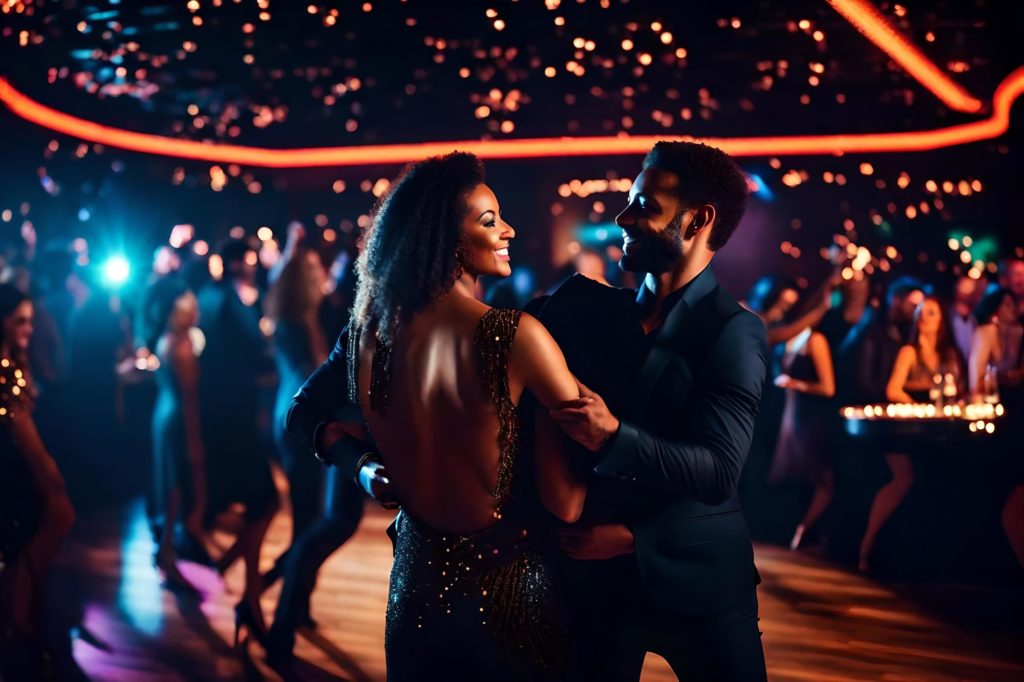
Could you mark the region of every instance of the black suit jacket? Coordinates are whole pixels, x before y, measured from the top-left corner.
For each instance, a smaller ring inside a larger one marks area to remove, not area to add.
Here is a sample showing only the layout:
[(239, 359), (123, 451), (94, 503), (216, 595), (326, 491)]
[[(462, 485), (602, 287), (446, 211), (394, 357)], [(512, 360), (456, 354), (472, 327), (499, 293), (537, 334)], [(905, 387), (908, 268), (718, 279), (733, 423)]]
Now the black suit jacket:
[[(730, 610), (750, 601), (752, 589), (758, 581), (750, 540), (735, 488), (748, 452), (766, 371), (767, 357), (765, 325), (718, 285), (710, 266), (686, 287), (646, 346), (650, 349), (638, 362), (619, 356), (620, 374), (634, 374), (636, 379), (623, 395), (603, 395), (622, 423), (618, 432), (599, 455), (597, 495), (589, 495), (584, 517), (623, 521), (634, 533), (636, 556), (644, 586), (655, 601), (681, 613), (712, 613)], [(541, 312), (542, 321), (554, 314), (563, 319), (549, 327), (559, 344), (573, 345), (569, 336), (596, 338), (611, 313), (601, 319), (583, 306), (584, 316), (566, 320), (566, 310), (556, 308), (557, 291)], [(565, 286), (589, 286), (595, 295), (610, 296), (575, 278)], [(567, 354), (571, 370), (575, 361)], [(615, 307), (614, 298), (605, 307)]]
[(343, 475), (358, 482), (358, 474), (365, 456), (375, 454), (374, 446), (349, 437), (342, 438), (326, 451), (317, 451), (317, 443), (321, 428), (327, 423), (333, 421), (362, 421), (361, 409), (348, 399), (347, 349), (349, 330), (347, 325), (340, 335), (328, 358), (306, 381), (293, 398), (286, 419), (286, 429), (319, 458), (327, 464), (337, 466)]

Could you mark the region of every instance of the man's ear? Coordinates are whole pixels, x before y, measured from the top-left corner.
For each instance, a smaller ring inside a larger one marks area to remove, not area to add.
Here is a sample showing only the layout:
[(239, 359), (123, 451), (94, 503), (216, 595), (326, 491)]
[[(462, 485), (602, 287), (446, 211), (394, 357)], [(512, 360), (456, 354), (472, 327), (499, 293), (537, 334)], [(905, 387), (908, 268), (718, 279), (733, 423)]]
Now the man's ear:
[(701, 205), (695, 212), (694, 216), (687, 231), (686, 238), (691, 239), (697, 235), (700, 230), (712, 226), (716, 216), (716, 212), (715, 207), (709, 204)]

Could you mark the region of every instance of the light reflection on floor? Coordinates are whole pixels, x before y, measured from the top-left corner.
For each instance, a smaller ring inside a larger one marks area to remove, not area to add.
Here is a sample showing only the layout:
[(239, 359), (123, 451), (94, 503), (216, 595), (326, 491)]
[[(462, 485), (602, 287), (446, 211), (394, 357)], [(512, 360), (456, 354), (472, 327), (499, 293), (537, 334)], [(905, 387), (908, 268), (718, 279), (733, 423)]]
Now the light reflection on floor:
[(160, 574), (152, 560), (156, 548), (145, 511), (145, 503), (139, 500), (126, 508), (126, 526), (123, 538), (120, 561), (121, 566), (117, 600), (118, 608), (135, 628), (150, 636), (158, 635), (163, 626), (163, 593)]

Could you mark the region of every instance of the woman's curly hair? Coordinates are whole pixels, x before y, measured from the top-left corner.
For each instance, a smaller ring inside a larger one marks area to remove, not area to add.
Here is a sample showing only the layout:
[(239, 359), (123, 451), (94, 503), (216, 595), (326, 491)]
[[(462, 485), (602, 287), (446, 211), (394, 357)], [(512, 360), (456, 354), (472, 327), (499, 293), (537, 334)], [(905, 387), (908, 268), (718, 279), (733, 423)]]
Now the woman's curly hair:
[(462, 224), (468, 211), (466, 196), (485, 180), (483, 165), (475, 155), (462, 151), (407, 165), (375, 208), (373, 222), (366, 235), (363, 249), (357, 263), (358, 284), (352, 318), (353, 328), (374, 331), (379, 342), (390, 346), (402, 325), (452, 287), (458, 276), (463, 237)]

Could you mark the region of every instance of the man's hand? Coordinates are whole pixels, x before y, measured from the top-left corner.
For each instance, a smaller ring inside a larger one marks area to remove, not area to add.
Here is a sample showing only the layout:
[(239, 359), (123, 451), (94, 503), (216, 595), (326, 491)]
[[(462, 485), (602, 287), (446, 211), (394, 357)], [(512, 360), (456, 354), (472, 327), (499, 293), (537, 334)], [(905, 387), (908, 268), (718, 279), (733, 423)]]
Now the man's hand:
[(353, 438), (359, 441), (366, 442), (369, 434), (365, 428), (352, 422), (345, 422), (337, 421), (324, 424), (318, 433), (315, 445), (315, 450), (319, 459), (329, 466), (335, 464), (330, 458), (328, 454), (332, 447), (340, 440), (347, 437)]
[(362, 466), (358, 474), (358, 478), (360, 485), (369, 496), (380, 503), (386, 509), (394, 509), (399, 506), (394, 494), (387, 471), (383, 464), (373, 460), (369, 460)]
[(568, 526), (558, 532), (560, 546), (568, 557), (579, 560), (603, 560), (634, 553), (634, 537), (629, 528), (621, 524), (607, 524), (588, 527)]
[(567, 435), (588, 449), (595, 452), (599, 451), (619, 429), (619, 421), (609, 410), (602, 397), (588, 388), (577, 379), (577, 383), (580, 394), (580, 398), (548, 411), (551, 417)]

